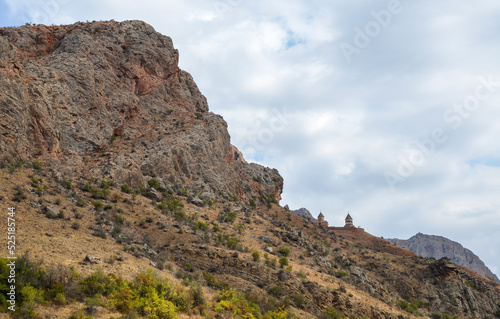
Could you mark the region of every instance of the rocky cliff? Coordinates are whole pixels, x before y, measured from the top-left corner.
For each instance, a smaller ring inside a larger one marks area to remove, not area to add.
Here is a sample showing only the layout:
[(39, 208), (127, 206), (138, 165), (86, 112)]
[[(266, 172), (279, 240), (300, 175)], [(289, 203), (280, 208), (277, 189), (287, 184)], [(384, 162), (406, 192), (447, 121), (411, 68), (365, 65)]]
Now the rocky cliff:
[(448, 257), (456, 264), (467, 268), (493, 280), (500, 282), (497, 276), (491, 272), (489, 268), (485, 265), (483, 261), (471, 251), (460, 244), (444, 237), (419, 233), (407, 240), (395, 239), (386, 239), (389, 241), (409, 250), (422, 257), (433, 257), (437, 259)]
[(191, 193), (202, 195), (206, 198), (218, 196), (245, 201), (261, 198), (280, 200), (283, 180), (276, 170), (245, 162), (241, 153), (231, 145), (226, 123), (221, 116), (209, 112), (207, 102), (190, 75), (178, 67), (179, 53), (174, 47), (171, 39), (158, 33), (149, 25), (141, 21), (106, 22), (80, 23), (67, 26), (28, 26), (0, 29), (0, 146), (1, 162), (4, 167), (22, 161), (40, 160), (51, 165), (63, 179), (86, 180), (93, 178), (108, 178), (137, 189), (153, 177), (159, 179), (165, 189), (173, 192), (185, 189)]

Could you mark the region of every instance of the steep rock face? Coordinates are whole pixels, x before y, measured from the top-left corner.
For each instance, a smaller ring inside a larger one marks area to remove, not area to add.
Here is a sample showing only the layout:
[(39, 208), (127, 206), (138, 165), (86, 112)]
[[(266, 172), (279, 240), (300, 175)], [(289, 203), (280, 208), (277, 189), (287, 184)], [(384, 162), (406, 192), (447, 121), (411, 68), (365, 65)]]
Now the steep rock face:
[(25, 26), (17, 28), (0, 29), (0, 160), (4, 166), (20, 160), (38, 160), (49, 163), (65, 178), (80, 178), (104, 177), (137, 188), (153, 177), (158, 178), (168, 190), (184, 188), (195, 193), (210, 196), (221, 195), (242, 200), (272, 195), (279, 200), (282, 190), (283, 181), (277, 170), (246, 163), (239, 151), (231, 145), (226, 122), (219, 116), (208, 111), (208, 103), (189, 74), (178, 67), (179, 52), (174, 48), (171, 39), (156, 32), (152, 27), (141, 21), (106, 22), (81, 23), (65, 26)]
[(389, 241), (409, 250), (422, 257), (433, 257), (437, 259), (448, 257), (456, 264), (467, 268), (493, 280), (500, 282), (497, 276), (491, 272), (481, 259), (468, 249), (465, 248), (460, 244), (441, 236), (427, 235), (419, 233), (407, 240), (395, 239), (386, 239)]

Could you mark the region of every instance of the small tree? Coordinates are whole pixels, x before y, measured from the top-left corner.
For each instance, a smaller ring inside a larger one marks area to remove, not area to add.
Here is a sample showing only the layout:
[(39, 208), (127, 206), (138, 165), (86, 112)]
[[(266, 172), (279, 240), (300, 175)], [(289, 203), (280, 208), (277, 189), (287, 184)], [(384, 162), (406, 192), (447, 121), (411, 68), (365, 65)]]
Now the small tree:
[(288, 266), (288, 261), (287, 257), (283, 256), (281, 258), (280, 256), (279, 262), (281, 266), (281, 267)]

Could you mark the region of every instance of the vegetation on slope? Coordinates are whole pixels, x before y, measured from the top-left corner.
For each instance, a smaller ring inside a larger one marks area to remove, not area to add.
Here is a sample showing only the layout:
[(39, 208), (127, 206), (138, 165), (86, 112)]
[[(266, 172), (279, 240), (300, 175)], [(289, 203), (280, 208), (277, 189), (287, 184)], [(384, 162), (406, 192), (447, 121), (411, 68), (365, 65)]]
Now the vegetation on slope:
[[(17, 316), (34, 318), (55, 311), (82, 318), (92, 316), (176, 318), (188, 316), (211, 318), (332, 318), (359, 318), (383, 315), (387, 318), (426, 316), (448, 318), (479, 309), (491, 317), (500, 315), (500, 307), (489, 303), (497, 288), (467, 272), (442, 262), (408, 255), (398, 247), (365, 233), (336, 235), (302, 217), (291, 214), (274, 203), (264, 201), (257, 205), (228, 201), (226, 194), (217, 194), (209, 199), (178, 187), (166, 186), (162, 180), (152, 178), (138, 189), (122, 186), (109, 179), (73, 179), (50, 172), (41, 164), (25, 163), (24, 167), (16, 166), (0, 172), (2, 198), (23, 212), (21, 221), (25, 232), (20, 234), (22, 251), (32, 250), (31, 256), (23, 255), (17, 264), (18, 282)], [(101, 261), (81, 260), (89, 253), (100, 256)], [(2, 260), (0, 269), (4, 279), (8, 272), (6, 260)], [(466, 298), (460, 307), (455, 304), (452, 295)], [(203, 201), (203, 207), (189, 204), (194, 197)], [(65, 260), (65, 265), (49, 264), (46, 260)], [(67, 241), (60, 250), (53, 244)], [(3, 279), (1, 288), (5, 294), (7, 288)], [(5, 312), (7, 306), (5, 298), (2, 302)], [(43, 256), (44, 261), (32, 261)]]

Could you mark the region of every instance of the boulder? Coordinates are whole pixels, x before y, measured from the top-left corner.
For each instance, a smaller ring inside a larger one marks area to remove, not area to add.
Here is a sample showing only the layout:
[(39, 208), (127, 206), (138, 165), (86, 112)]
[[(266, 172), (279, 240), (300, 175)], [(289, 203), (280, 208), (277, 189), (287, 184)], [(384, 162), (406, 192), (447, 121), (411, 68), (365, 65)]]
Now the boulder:
[(101, 262), (100, 258), (89, 254), (87, 254), (84, 259), (84, 264), (90, 265), (93, 264), (99, 264)]

